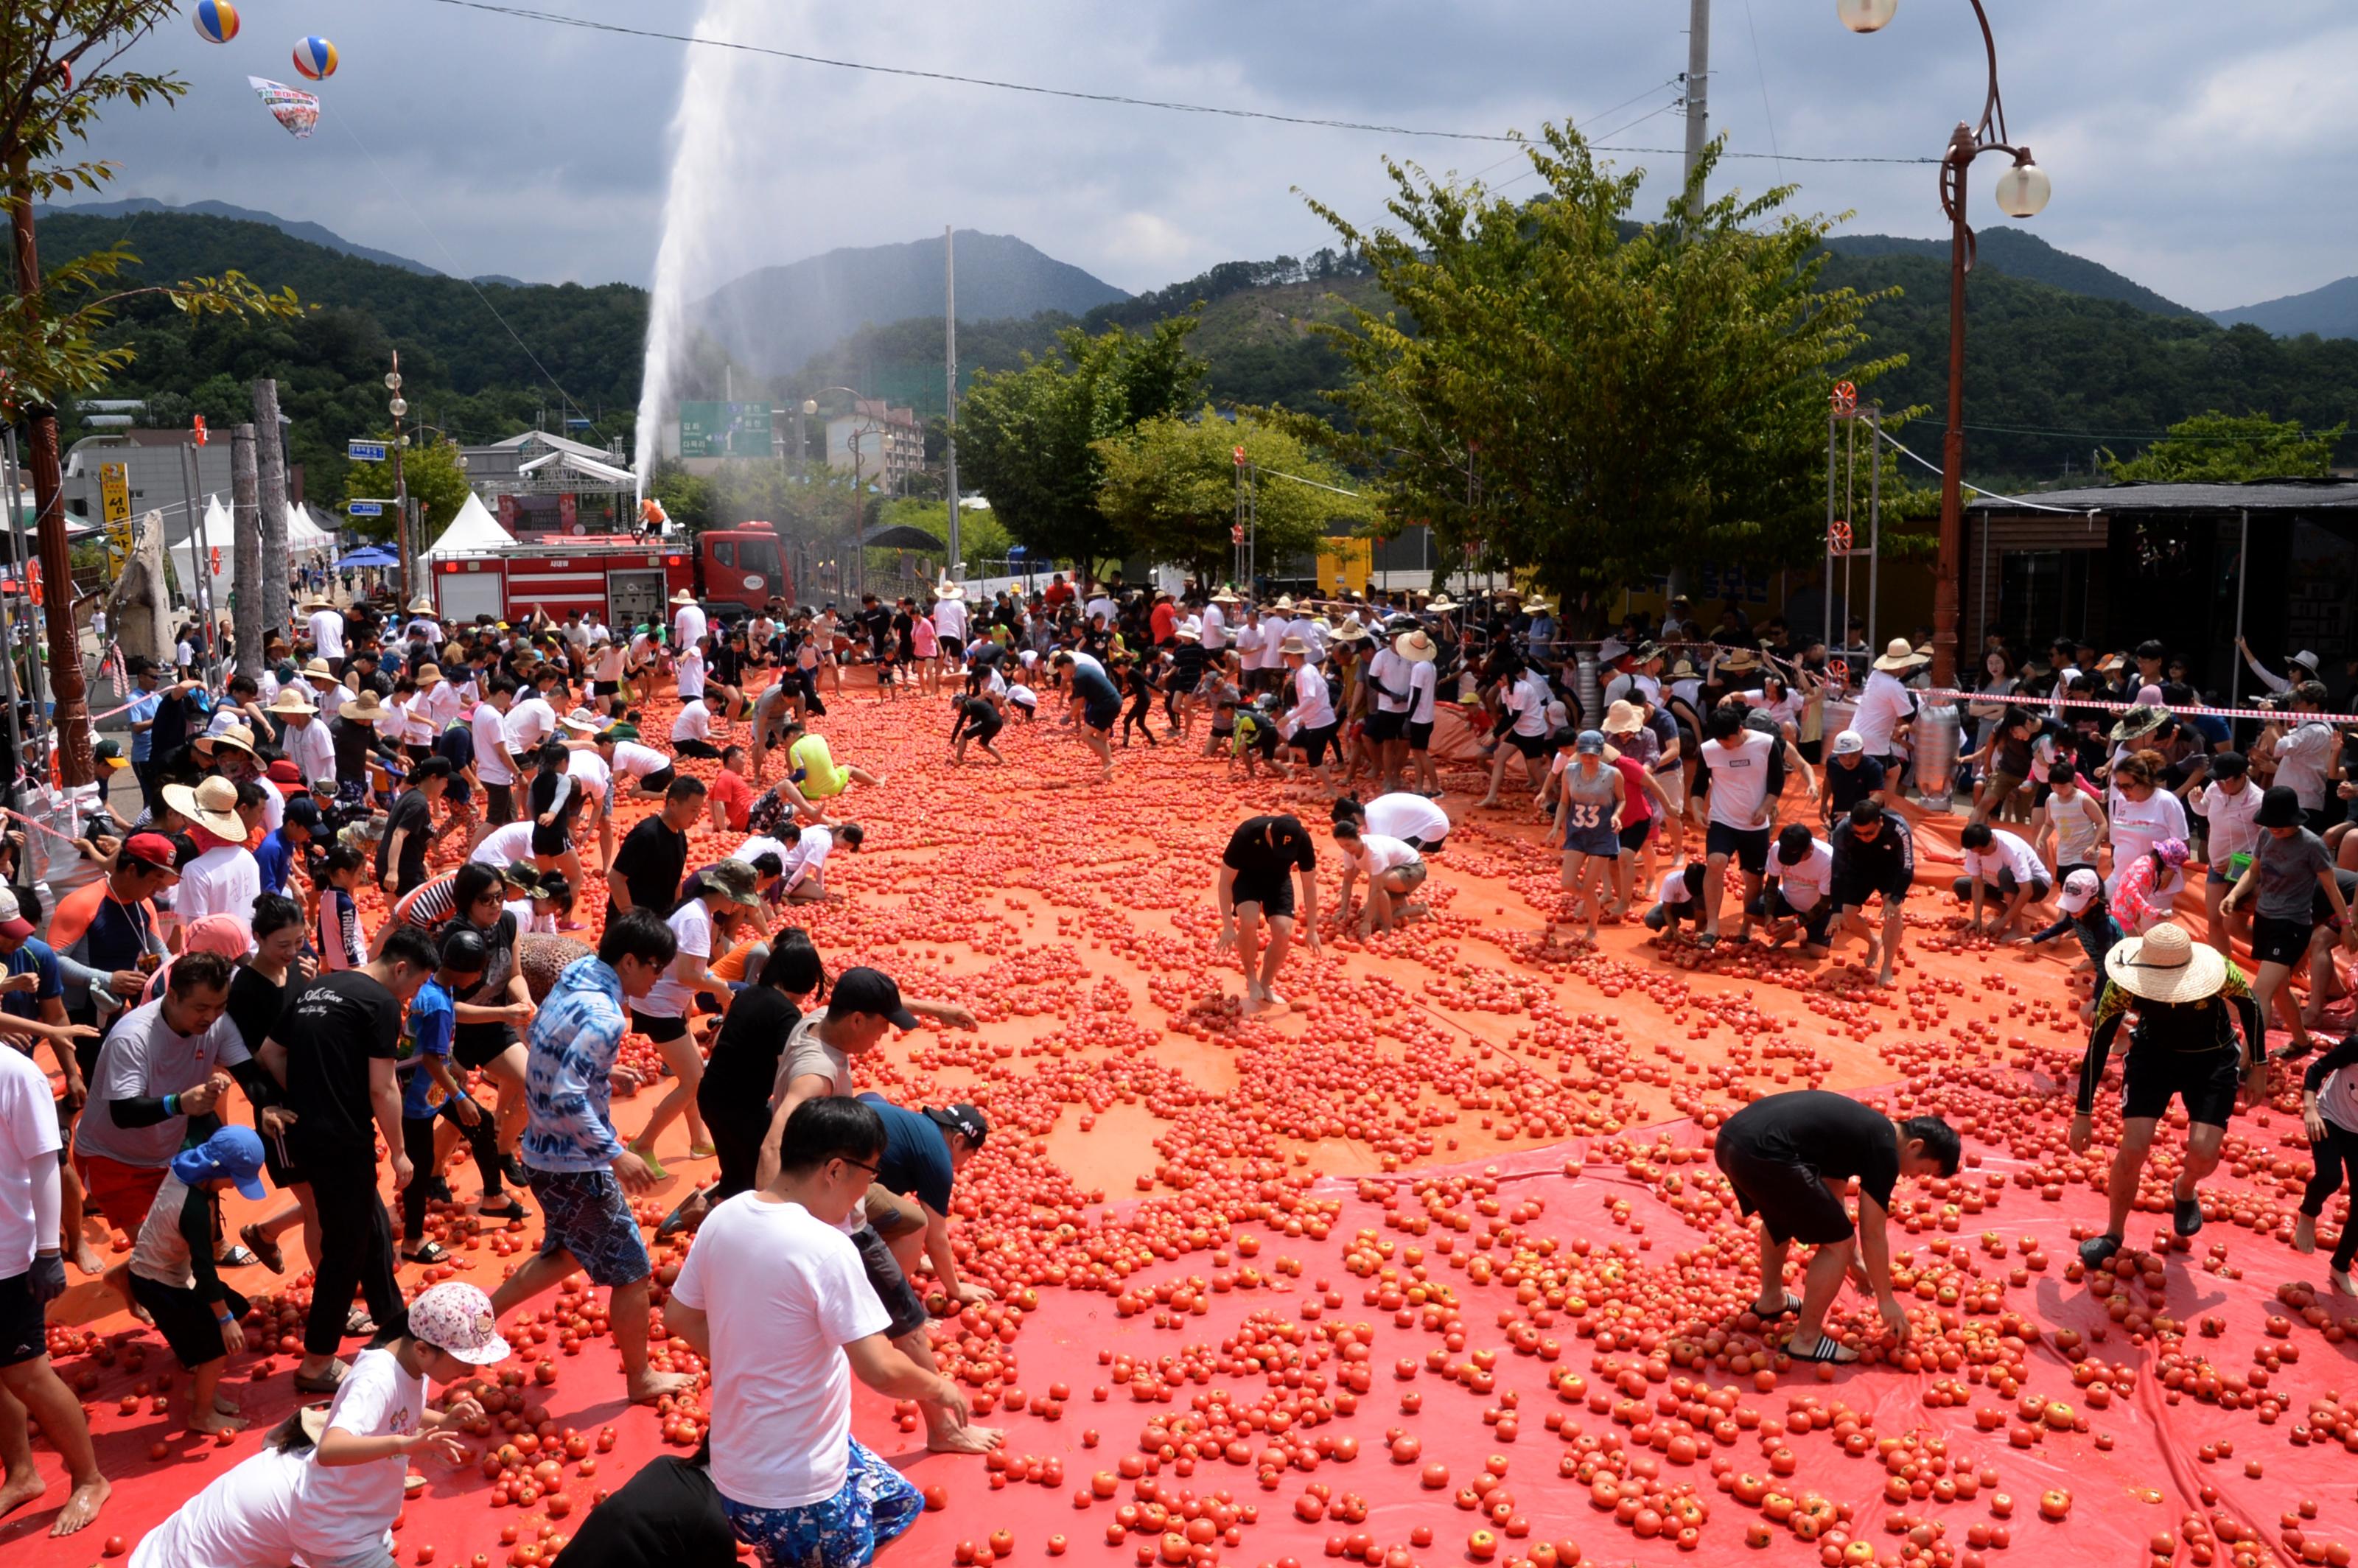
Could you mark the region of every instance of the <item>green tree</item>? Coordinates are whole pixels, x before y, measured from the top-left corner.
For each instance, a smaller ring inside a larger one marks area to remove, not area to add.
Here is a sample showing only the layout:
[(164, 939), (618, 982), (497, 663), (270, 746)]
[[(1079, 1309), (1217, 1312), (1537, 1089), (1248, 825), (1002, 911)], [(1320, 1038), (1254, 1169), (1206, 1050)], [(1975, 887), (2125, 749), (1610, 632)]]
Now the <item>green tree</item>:
[(1144, 420), (1175, 413), (1193, 402), (1205, 368), (1185, 346), (1195, 318), (1165, 319), (1141, 334), (1116, 328), (1093, 337), (1076, 328), (1059, 331), (1057, 356), (1025, 362), (1021, 369), (978, 375), (961, 405), (958, 431), (961, 480), (984, 494), (1013, 539), (1038, 555), (1073, 561), (1085, 570), (1129, 553), (1134, 542), (1099, 510), (1097, 495), (1104, 479), (1104, 459), (1097, 443), (1120, 435)]
[(2104, 454), (2104, 468), (2115, 481), (2230, 482), (2263, 479), (2326, 477), (2330, 474), (2335, 448), (2349, 427), (2346, 421), (2329, 429), (2307, 430), (2299, 420), (2278, 422), (2263, 413), (2233, 416), (2212, 410), (2169, 426), (2168, 434), (2131, 460), (2117, 459), (2108, 448)]
[(1374, 507), (1336, 492), (1349, 487), (1347, 475), (1316, 457), (1301, 438), (1243, 409), (1232, 423), (1207, 405), (1190, 419), (1167, 415), (1141, 422), (1125, 434), (1096, 443), (1106, 472), (1098, 498), (1107, 518), (1152, 560), (1183, 564), (1206, 582), (1228, 575), (1238, 488), (1237, 448), (1258, 470), (1254, 511), (1258, 549), (1264, 559), (1278, 560), (1314, 551), (1322, 538), (1373, 518)]
[(706, 478), (691, 473), (678, 461), (667, 459), (658, 463), (649, 482), (648, 492), (661, 505), (672, 522), (693, 535), (713, 525), (713, 488)]
[[(96, 191), (114, 177), (116, 166), (103, 160), (67, 161), (69, 147), (88, 138), (105, 105), (119, 100), (135, 108), (181, 97), (187, 87), (175, 77), (114, 69), (124, 51), (178, 11), (178, 0), (49, 0), (9, 6), (0, 16), (0, 208), (10, 216), (60, 195)], [(129, 346), (103, 341), (118, 311), (134, 303), (157, 300), (187, 316), (290, 316), (299, 310), (291, 290), (269, 295), (233, 268), (215, 276), (135, 287), (115, 286), (118, 275), (137, 261), (123, 241), (104, 249), (44, 266), (38, 288), (16, 287), (0, 312), (0, 412), (10, 418), (101, 389), (135, 357)]]
[(1357, 378), (1333, 395), (1356, 422), (1335, 447), (1380, 476), (1386, 514), (1393, 522), (1430, 521), (1443, 560), (1471, 545), (1498, 566), (1531, 569), (1579, 623), (1579, 601), (1697, 558), (1761, 568), (1804, 564), (1822, 551), (1827, 397), (1836, 367), (1863, 385), (1893, 362), (1862, 361), (1861, 317), (1877, 297), (1818, 287), (1829, 220), (1783, 213), (1793, 188), (1704, 200), (1721, 147), (1715, 143), (1657, 222), (1630, 221), (1642, 174), (1602, 169), (1577, 132), (1550, 125), (1526, 153), (1543, 191), (1520, 202), (1391, 163), (1395, 191), (1386, 207), (1402, 227), (1363, 230), (1324, 203), (1309, 203), (1369, 264), (1394, 309), (1355, 308), (1350, 322), (1324, 326)]
[[(967, 508), (960, 514), (960, 549), (973, 575), (990, 575), (982, 569), (987, 563), (995, 573), (1015, 542), (990, 508)], [(933, 499), (900, 499), (884, 503), (877, 520), (882, 526), (908, 525), (921, 529), (940, 541), (945, 554), (947, 548), (947, 519), (945, 503)]]

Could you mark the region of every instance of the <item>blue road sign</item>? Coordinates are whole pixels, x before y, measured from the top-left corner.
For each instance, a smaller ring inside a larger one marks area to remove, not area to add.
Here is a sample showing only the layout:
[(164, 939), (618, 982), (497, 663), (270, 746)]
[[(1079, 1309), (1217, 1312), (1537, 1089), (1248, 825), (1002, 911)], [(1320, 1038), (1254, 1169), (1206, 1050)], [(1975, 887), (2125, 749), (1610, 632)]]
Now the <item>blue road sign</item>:
[(348, 460), (355, 461), (383, 462), (388, 459), (387, 444), (384, 442), (350, 439), (348, 443)]
[(348, 503), (348, 511), (351, 515), (357, 517), (378, 517), (383, 515), (383, 503), (375, 501), (352, 501)]

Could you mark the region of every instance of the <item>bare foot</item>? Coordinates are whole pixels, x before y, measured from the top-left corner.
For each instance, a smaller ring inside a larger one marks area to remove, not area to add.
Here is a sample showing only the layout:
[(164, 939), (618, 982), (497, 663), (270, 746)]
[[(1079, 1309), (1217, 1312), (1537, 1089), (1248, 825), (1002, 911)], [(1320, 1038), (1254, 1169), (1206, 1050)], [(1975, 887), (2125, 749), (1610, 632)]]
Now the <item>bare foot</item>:
[(926, 1445), (928, 1453), (986, 1454), (997, 1450), (1004, 1443), (1004, 1433), (1000, 1429), (970, 1423), (929, 1433)]
[(649, 1369), (626, 1379), (626, 1396), (631, 1403), (653, 1405), (666, 1394), (685, 1394), (692, 1390), (695, 1379), (687, 1374), (658, 1372)]
[(1288, 1000), (1280, 993), (1276, 992), (1273, 988), (1264, 987), (1262, 990), (1263, 1004), (1268, 1008), (1274, 1010), (1285, 1010), (1291, 1005)]
[(103, 1259), (87, 1240), (78, 1240), (73, 1260), (78, 1271), (86, 1277), (97, 1277), (104, 1272), (106, 1266)]
[(111, 1494), (111, 1485), (103, 1476), (97, 1476), (76, 1487), (61, 1509), (49, 1533), (53, 1538), (75, 1533), (93, 1522)]
[(45, 1490), (45, 1482), (37, 1470), (8, 1478), (5, 1484), (0, 1484), (0, 1518), (22, 1506), (40, 1497)]
[(2296, 1251), (2304, 1254), (2314, 1253), (2316, 1241), (2315, 1233), (2315, 1217), (2302, 1214), (2297, 1217), (2292, 1245)]
[(2358, 1297), (2358, 1280), (2354, 1280), (2350, 1272), (2329, 1270), (2330, 1277), (2336, 1290), (2344, 1296)]
[(210, 1434), (241, 1431), (248, 1424), (243, 1419), (214, 1411), (193, 1413), (189, 1422), (189, 1431)]
[(233, 1417), (242, 1415), (242, 1407), (226, 1394), (217, 1392), (212, 1401), (212, 1408), (219, 1414)]

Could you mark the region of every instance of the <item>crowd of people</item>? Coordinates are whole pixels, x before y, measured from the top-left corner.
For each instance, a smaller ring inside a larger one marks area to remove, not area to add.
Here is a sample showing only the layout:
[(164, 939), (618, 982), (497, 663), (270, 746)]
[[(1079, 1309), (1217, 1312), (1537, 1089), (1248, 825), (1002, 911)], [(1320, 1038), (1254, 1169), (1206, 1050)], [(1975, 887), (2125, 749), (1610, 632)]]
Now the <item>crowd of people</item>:
[[(1322, 923), (1318, 838), (1297, 815), (1254, 816), (1229, 836), (1213, 890), (1221, 944), (1239, 960), (1243, 1014), (1282, 1011), (1288, 954), (1427, 916), (1419, 892), (1453, 835), (1435, 733), (1488, 785), (1466, 809), (1512, 816), (1511, 771), (1547, 825), (1577, 943), (1639, 912), (1659, 943), (1792, 943), (1820, 959), (1854, 936), (1877, 980), (1892, 986), (1920, 859), (1956, 859), (1960, 922), (2005, 942), (2077, 941), (2090, 976), (2076, 1149), (2121, 1030), (2129, 1029), (2111, 1227), (2082, 1248), (2092, 1265), (2119, 1249), (2137, 1177), (2173, 1098), (2190, 1119), (2173, 1221), (2190, 1236), (2229, 1115), (2266, 1087), (2271, 1015), (2298, 1059), (2342, 982), (2332, 950), (2358, 946), (2358, 748), (2330, 726), (2315, 662), (2281, 689), (2282, 719), (2242, 732), (2196, 717), (2162, 644), (2108, 657), (2062, 640), (2043, 670), (1991, 649), (1959, 762), (1974, 801), (1955, 852), (1931, 844), (1909, 800), (1927, 656), (1906, 639), (1865, 655), (1682, 613), (1588, 645), (1563, 641), (1547, 601), (1353, 595), (1315, 604), (1189, 585), (1175, 593), (1056, 579), (1041, 591), (771, 611), (723, 624), (684, 592), (666, 621), (615, 633), (592, 615), (445, 627), (427, 600), (377, 607), (307, 600), (295, 636), (215, 689), (194, 665), (130, 665), (129, 750), (102, 746), (102, 765), (136, 777), (134, 810), (101, 795), (79, 842), (103, 873), (44, 914), (0, 894), (0, 1031), (23, 1049), (0, 1052), (0, 1505), (38, 1496), (28, 1422), (63, 1455), (72, 1488), (55, 1530), (87, 1526), (109, 1496), (78, 1401), (47, 1363), (44, 1315), (74, 1265), (156, 1329), (187, 1369), (185, 1423), (204, 1433), (245, 1424), (222, 1374), (247, 1349), (245, 1282), (308, 1266), (313, 1287), (294, 1385), (320, 1399), (141, 1545), (158, 1565), (219, 1539), (344, 1568), (383, 1565), (409, 1457), (456, 1444), (423, 1391), (505, 1356), (497, 1321), (579, 1271), (602, 1290), (628, 1399), (651, 1405), (689, 1386), (650, 1346), (653, 1262), (633, 1201), (666, 1176), (656, 1142), (676, 1124), (718, 1173), (662, 1223), (695, 1236), (664, 1318), (711, 1370), (709, 1451), (652, 1467), (590, 1516), (565, 1561), (615, 1562), (660, 1540), (687, 1561), (856, 1563), (914, 1517), (916, 1493), (849, 1433), (850, 1380), (915, 1404), (932, 1450), (985, 1454), (1000, 1443), (934, 1361), (919, 1275), (952, 1307), (989, 1297), (957, 1269), (952, 1189), (990, 1131), (975, 1105), (903, 1106), (856, 1092), (853, 1064), (898, 1030), (975, 1027), (956, 1002), (911, 998), (875, 968), (830, 968), (794, 911), (829, 897), (827, 861), (868, 838), (849, 807), (882, 777), (835, 753), (821, 724), (859, 662), (881, 701), (949, 705), (948, 761), (1006, 762), (994, 742), (1011, 721), (1068, 729), (1102, 780), (1135, 741), (1272, 773), (1322, 803), (1341, 886)], [(1846, 1275), (1904, 1337), (1881, 1229), (1895, 1181), (1956, 1171), (1957, 1133), (1819, 1094), (1768, 1097), (1723, 1128), (1717, 1162), (1761, 1233), (1759, 1314), (1795, 1320), (1785, 1351), (1800, 1360), (1855, 1360), (1823, 1322)], [(433, 1217), (468, 1209), (500, 1221), (537, 1218), (542, 1249), (489, 1294), (453, 1281), (405, 1300), (398, 1267), (444, 1261)], [(2346, 1043), (2311, 1062), (2301, 1085), (2318, 1168), (2301, 1237), (2358, 1159), (2358, 1056)], [(627, 1137), (612, 1105), (627, 1035), (650, 1044), (667, 1081)], [(2211, 919), (2198, 942), (2171, 915), (2197, 873)], [(133, 1243), (112, 1267), (89, 1239), (97, 1217)], [(1797, 1294), (1781, 1284), (1793, 1242), (1818, 1248)], [(2355, 1227), (2345, 1227), (2331, 1278), (2351, 1294)], [(221, 1202), (233, 1190), (266, 1211), (231, 1227)], [(1828, 1179), (1859, 1181), (1855, 1227)], [(666, 730), (644, 728), (658, 695), (677, 706)], [(27, 1053), (52, 1052), (63, 1096)], [(618, 837), (624, 801), (650, 808)]]

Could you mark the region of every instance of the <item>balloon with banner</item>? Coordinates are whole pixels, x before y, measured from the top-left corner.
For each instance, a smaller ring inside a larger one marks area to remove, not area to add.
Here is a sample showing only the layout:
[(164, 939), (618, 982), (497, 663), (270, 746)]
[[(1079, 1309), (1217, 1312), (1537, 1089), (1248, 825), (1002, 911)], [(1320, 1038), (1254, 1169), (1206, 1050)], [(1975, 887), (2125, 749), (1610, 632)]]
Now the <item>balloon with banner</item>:
[(320, 109), (319, 100), (316, 95), (268, 79), (249, 76), (249, 83), (272, 114), (288, 132), (298, 139), (308, 137), (317, 124)]

